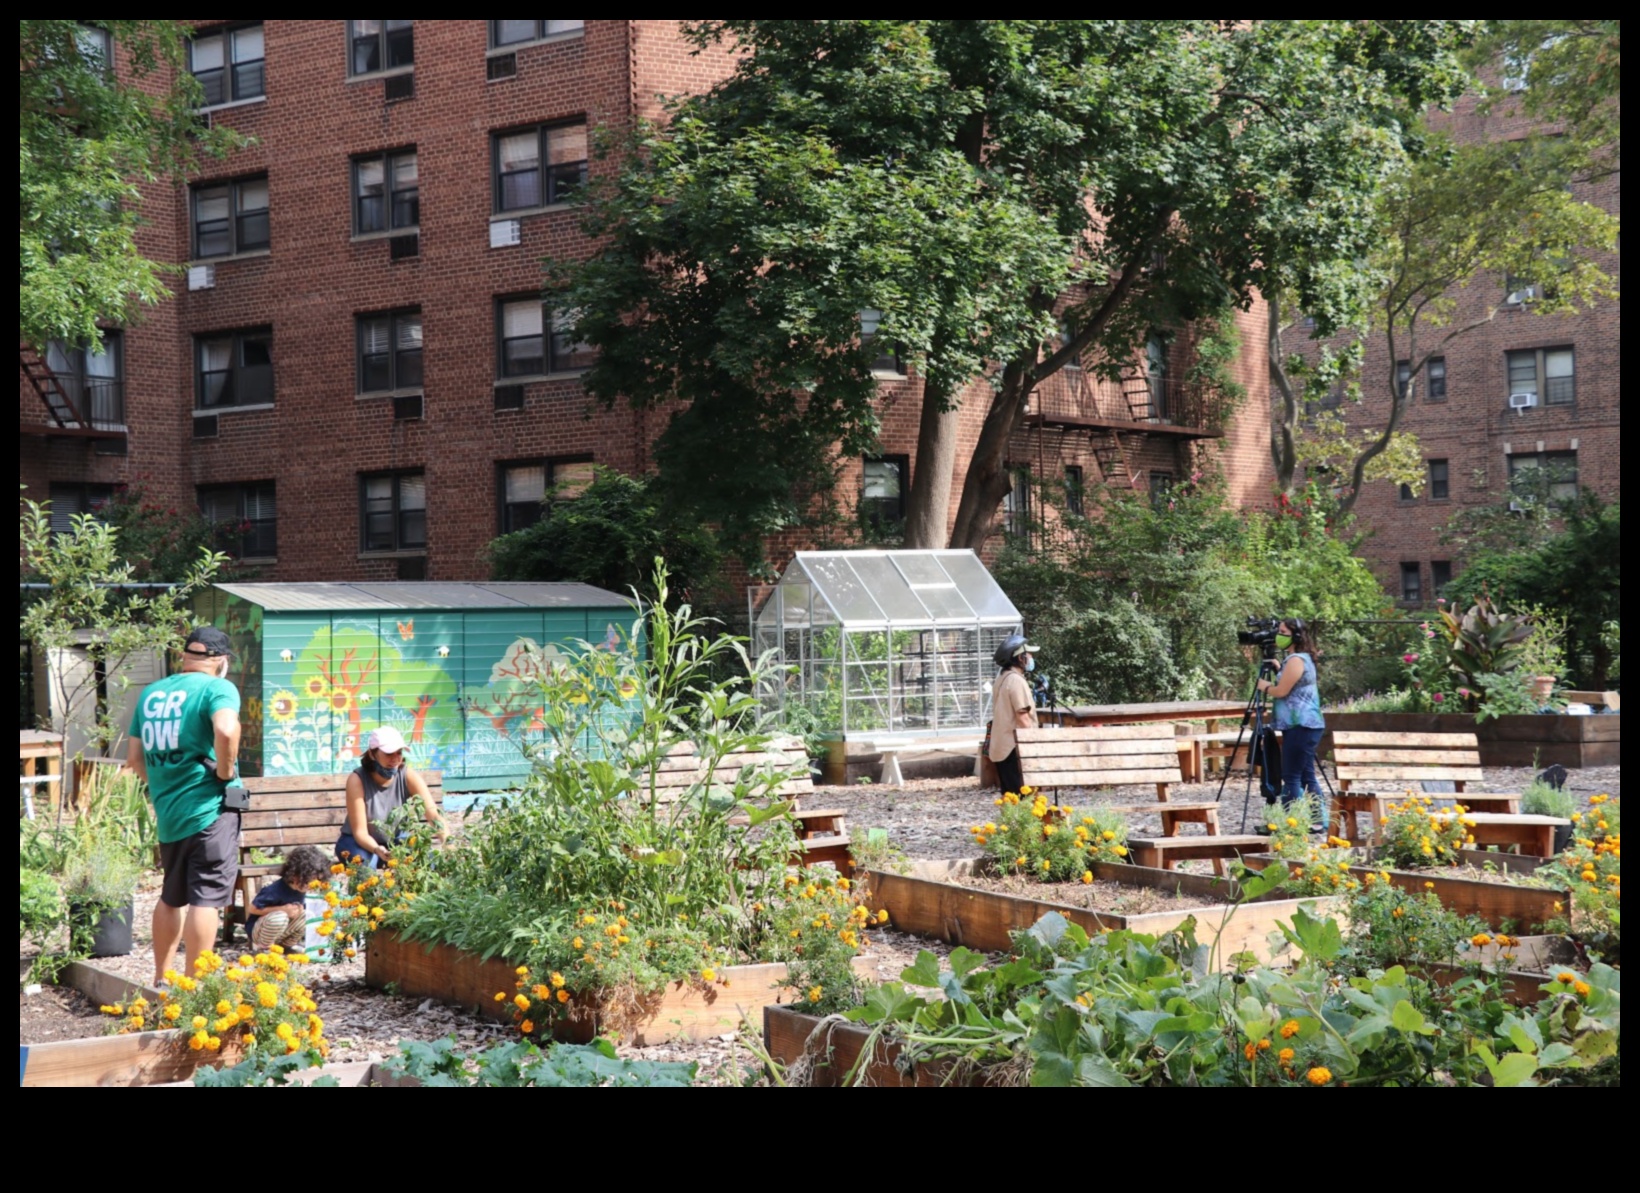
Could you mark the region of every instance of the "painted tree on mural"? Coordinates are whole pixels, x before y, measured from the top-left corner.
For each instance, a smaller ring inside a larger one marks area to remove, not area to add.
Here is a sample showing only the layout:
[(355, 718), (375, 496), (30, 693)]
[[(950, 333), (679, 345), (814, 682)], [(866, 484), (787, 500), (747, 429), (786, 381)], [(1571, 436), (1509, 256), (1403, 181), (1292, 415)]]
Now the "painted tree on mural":
[(458, 697), (456, 683), (443, 667), (430, 660), (409, 659), (401, 648), (369, 628), (343, 626), (318, 631), (298, 656), (293, 680), (308, 700), (322, 704), (344, 726), (335, 736), (339, 753), (359, 757), (366, 722), (387, 721), (389, 705), (403, 711), (409, 722), (407, 735), (414, 745), (422, 742), (429, 714), (442, 703), (453, 703)]
[(1335, 273), (1367, 252), (1371, 193), (1404, 160), (1406, 115), (1454, 92), (1461, 23), (1373, 21), (1232, 22), (1163, 20), (736, 21), (691, 23), (700, 45), (733, 41), (743, 52), (734, 76), (708, 93), (677, 104), (665, 130), (642, 130), (618, 172), (589, 201), (588, 226), (604, 246), (586, 262), (557, 264), (548, 283), (581, 316), (576, 333), (600, 351), (585, 383), (596, 397), (676, 410), (655, 449), (666, 491), (754, 556), (765, 534), (801, 519), (804, 500), (829, 486), (843, 457), (874, 451), (881, 413), (872, 365), (889, 348), (911, 363), (921, 388), (918, 454), (906, 515), (906, 545), (943, 547), (957, 462), (959, 403), (971, 382), (990, 383), (982, 429), (967, 468), (950, 545), (981, 547), (1008, 484), (1003, 455), (1035, 385), (1074, 361), (1118, 372), (1152, 332), (1251, 301), (1275, 259), (1306, 306), (1337, 307), (1360, 296), (1337, 285)]

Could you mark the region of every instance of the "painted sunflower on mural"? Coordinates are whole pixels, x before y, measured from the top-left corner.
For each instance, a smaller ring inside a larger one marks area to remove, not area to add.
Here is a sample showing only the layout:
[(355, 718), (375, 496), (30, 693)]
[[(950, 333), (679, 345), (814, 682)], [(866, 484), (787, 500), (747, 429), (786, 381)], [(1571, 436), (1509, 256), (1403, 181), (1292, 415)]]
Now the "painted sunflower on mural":
[(305, 689), (308, 696), (315, 699), (323, 699), (328, 693), (328, 688), (322, 677), (315, 675), (307, 681)]
[(332, 689), (325, 698), (329, 706), (334, 712), (343, 713), (348, 711), (352, 703), (352, 697), (347, 691), (340, 689)]
[(282, 723), (288, 723), (294, 720), (298, 711), (298, 698), (295, 693), (285, 690), (280, 690), (268, 702), (266, 707), (269, 715), (276, 721)]

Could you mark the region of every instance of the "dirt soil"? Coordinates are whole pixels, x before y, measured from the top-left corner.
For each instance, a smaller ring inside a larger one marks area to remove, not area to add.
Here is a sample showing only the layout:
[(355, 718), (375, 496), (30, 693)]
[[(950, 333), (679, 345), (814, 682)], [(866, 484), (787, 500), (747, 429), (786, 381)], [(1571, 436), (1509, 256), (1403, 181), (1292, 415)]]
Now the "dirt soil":
[(946, 880), (967, 887), (1095, 911), (1130, 916), (1158, 912), (1222, 906), (1223, 901), (1189, 895), (1176, 891), (1129, 885), (1111, 881), (1053, 883), (1038, 882), (1019, 875), (965, 875), (952, 877)]
[(39, 992), (32, 994), (20, 992), (20, 1045), (30, 1045), (103, 1035), (110, 1022), (109, 1018), (101, 1014), (98, 1007), (76, 989), (45, 985)]

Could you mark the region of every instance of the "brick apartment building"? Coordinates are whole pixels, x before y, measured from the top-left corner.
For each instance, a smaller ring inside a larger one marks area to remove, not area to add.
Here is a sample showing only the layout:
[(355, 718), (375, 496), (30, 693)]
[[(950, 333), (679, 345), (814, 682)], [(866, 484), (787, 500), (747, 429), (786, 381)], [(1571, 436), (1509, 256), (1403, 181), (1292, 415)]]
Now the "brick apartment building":
[[(108, 330), (105, 356), (51, 347), (46, 372), (22, 349), (20, 479), (65, 517), (136, 481), (163, 506), (197, 505), (212, 519), (242, 523), (237, 550), (269, 580), (482, 579), (488, 540), (537, 518), (542, 493), (596, 464), (644, 472), (662, 414), (590, 408), (578, 376), (586, 357), (540, 300), (542, 258), (588, 252), (572, 196), (589, 172), (607, 168), (588, 153), (591, 131), (661, 114), (660, 96), (704, 89), (729, 68), (726, 54), (692, 55), (673, 21), (334, 21), (199, 22), (190, 65), (207, 92), (210, 118), (255, 139), (184, 186), (146, 189), (144, 252), (188, 267), (173, 296), (137, 326)], [(1042, 385), (1029, 424), (1010, 448), (1010, 466), (1078, 488), (1102, 479), (1141, 488), (1170, 484), (1217, 447), (1237, 502), (1262, 503), (1271, 483), (1261, 311), (1241, 315), (1244, 351), (1236, 369), (1250, 396), (1218, 436), (1207, 431), (1213, 412), (1178, 380), (1189, 360), (1189, 332), (1158, 340), (1120, 385), (1070, 370)], [(849, 467), (871, 514), (895, 519), (915, 460), (918, 384), (882, 358), (883, 456)], [(964, 459), (985, 411), (978, 390), (966, 404)], [(1022, 526), (1034, 513), (1019, 496), (997, 521)]]
[[(1620, 303), (1614, 301), (1579, 315), (1536, 315), (1531, 308), (1534, 279), (1495, 277), (1481, 279), (1460, 296), (1453, 327), (1485, 316), (1489, 306), (1504, 302), (1489, 323), (1458, 338), (1414, 380), (1402, 428), (1419, 438), (1425, 470), (1421, 492), (1386, 481), (1368, 485), (1354, 508), (1368, 536), (1360, 550), (1390, 592), (1406, 607), (1429, 606), (1464, 563), (1441, 538), (1453, 514), (1505, 500), (1511, 477), (1528, 468), (1549, 467), (1555, 494), (1589, 489), (1610, 500), (1620, 497)], [(1524, 136), (1529, 126), (1521, 116), (1479, 113), (1474, 97), (1467, 97), (1450, 113), (1439, 117), (1461, 141), (1506, 140)], [(1584, 197), (1613, 213), (1620, 213), (1620, 179), (1614, 176), (1588, 188)], [(1364, 372), (1369, 384), (1388, 375), (1387, 349), (1381, 339), (1369, 340)], [(1619, 260), (1602, 263), (1616, 278)]]

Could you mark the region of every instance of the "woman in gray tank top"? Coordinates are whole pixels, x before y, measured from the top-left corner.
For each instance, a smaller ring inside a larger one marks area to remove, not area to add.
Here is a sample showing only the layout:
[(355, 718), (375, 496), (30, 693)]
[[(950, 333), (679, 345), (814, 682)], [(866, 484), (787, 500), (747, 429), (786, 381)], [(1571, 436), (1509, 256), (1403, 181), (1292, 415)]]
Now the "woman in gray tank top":
[(348, 776), (346, 786), (347, 818), (336, 845), (336, 856), (345, 863), (350, 857), (368, 860), (373, 867), (388, 858), (393, 839), (385, 826), (389, 816), (415, 796), (421, 798), (428, 823), (433, 825), (440, 843), (448, 830), (421, 775), (404, 763), (405, 744), (400, 733), (388, 725), (372, 731), (360, 766)]

